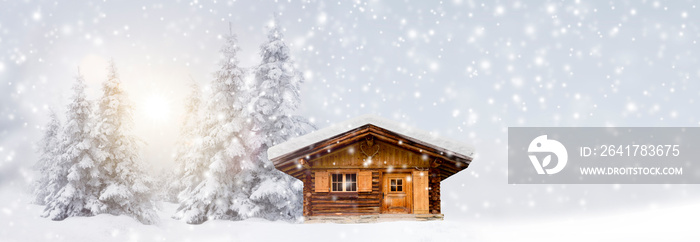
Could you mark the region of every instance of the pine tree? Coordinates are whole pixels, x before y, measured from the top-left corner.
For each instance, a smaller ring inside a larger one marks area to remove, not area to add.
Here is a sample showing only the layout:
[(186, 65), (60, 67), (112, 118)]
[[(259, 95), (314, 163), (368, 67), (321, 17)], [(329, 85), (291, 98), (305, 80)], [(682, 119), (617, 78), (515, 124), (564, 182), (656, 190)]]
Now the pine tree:
[(193, 171), (192, 164), (196, 164), (197, 160), (201, 158), (200, 152), (195, 152), (201, 144), (199, 125), (200, 117), (201, 94), (199, 85), (192, 79), (190, 86), (190, 93), (185, 102), (185, 112), (180, 128), (180, 134), (175, 149), (175, 159), (176, 167), (172, 174), (172, 179), (167, 188), (168, 192), (165, 196), (165, 201), (175, 202), (179, 201), (178, 194), (182, 193), (185, 200), (187, 195), (194, 188), (185, 184), (197, 184), (202, 181), (202, 176), (197, 176), (187, 171)]
[(106, 155), (100, 161), (100, 174), (102, 182), (99, 191), (99, 200), (102, 206), (97, 207), (96, 213), (106, 213), (116, 215), (124, 214), (134, 217), (145, 224), (151, 224), (157, 222), (157, 216), (154, 209), (155, 205), (153, 201), (151, 188), (154, 182), (152, 178), (145, 172), (138, 151), (141, 146), (140, 140), (130, 134), (133, 123), (132, 117), (133, 109), (128, 97), (122, 88), (114, 62), (112, 60), (108, 69), (108, 77), (102, 87), (103, 94), (98, 103), (97, 124), (95, 131), (98, 146)]
[(252, 176), (254, 180), (250, 181), (251, 189), (251, 197), (258, 208), (256, 216), (268, 219), (278, 219), (293, 220), (301, 214), (302, 204), (302, 187), (301, 182), (275, 169), (267, 156), (267, 148), (316, 129), (313, 125), (303, 118), (293, 114), (300, 105), (300, 86), (303, 82), (303, 78), (295, 68), (290, 56), (290, 51), (283, 38), (283, 33), (276, 18), (268, 33), (268, 41), (260, 46), (260, 54), (263, 62), (255, 68), (255, 95), (252, 103), (253, 107), (251, 115), (253, 122), (253, 131), (256, 135), (250, 137), (247, 144), (250, 148), (251, 159), (257, 165)]
[(279, 219), (292, 220), (301, 215), (301, 182), (275, 169), (267, 157), (267, 148), (316, 128), (301, 117), (292, 115), (299, 105), (299, 87), (302, 80), (289, 58), (289, 50), (283, 41), (279, 25), (270, 30), (269, 41), (261, 46), (261, 54), (264, 62), (255, 68), (255, 79), (248, 82), (243, 78), (245, 73), (238, 65), (237, 54), (239, 50), (235, 37), (231, 35), (226, 37), (226, 43), (222, 49), (223, 59), (212, 83), (212, 95), (207, 99), (203, 119), (200, 123), (202, 141), (196, 143), (191, 154), (198, 155), (188, 161), (181, 180), (185, 188), (181, 195), (180, 207), (174, 218), (183, 218), (189, 223), (201, 223), (210, 219), (220, 219), (239, 220), (251, 217), (260, 217), (273, 220)]
[(96, 187), (100, 185), (98, 168), (100, 159), (103, 155), (100, 151), (94, 149), (94, 140), (90, 133), (92, 127), (91, 114), (91, 104), (85, 97), (85, 84), (82, 76), (78, 76), (73, 87), (74, 94), (67, 110), (65, 126), (63, 132), (61, 146), (61, 153), (56, 156), (61, 158), (47, 169), (48, 179), (47, 190), (50, 191), (46, 199), (46, 206), (43, 216), (55, 220), (61, 220), (73, 216), (93, 216), (94, 212), (101, 204), (97, 198)]
[(174, 217), (184, 219), (188, 223), (201, 223), (210, 219), (218, 219), (237, 220), (248, 217), (249, 209), (248, 196), (242, 192), (239, 172), (245, 168), (243, 159), (246, 153), (241, 134), (249, 130), (245, 117), (241, 113), (247, 103), (249, 90), (244, 79), (245, 72), (239, 65), (237, 55), (240, 50), (235, 36), (231, 34), (226, 37), (226, 43), (221, 50), (223, 57), (220, 63), (220, 69), (215, 74), (215, 78), (211, 84), (212, 94), (207, 100), (201, 128), (201, 143), (195, 144), (194, 155), (200, 157), (194, 157), (185, 166), (183, 180), (184, 189), (178, 211)]
[(50, 169), (58, 163), (62, 153), (60, 145), (60, 139), (59, 134), (61, 131), (61, 123), (53, 109), (50, 112), (50, 120), (45, 128), (43, 138), (39, 144), (40, 148), (40, 158), (34, 167), (39, 173), (39, 177), (33, 185), (34, 204), (46, 205), (46, 201), (51, 195), (56, 193), (57, 187), (53, 183), (50, 187), (50, 182), (55, 178), (55, 174), (51, 173)]

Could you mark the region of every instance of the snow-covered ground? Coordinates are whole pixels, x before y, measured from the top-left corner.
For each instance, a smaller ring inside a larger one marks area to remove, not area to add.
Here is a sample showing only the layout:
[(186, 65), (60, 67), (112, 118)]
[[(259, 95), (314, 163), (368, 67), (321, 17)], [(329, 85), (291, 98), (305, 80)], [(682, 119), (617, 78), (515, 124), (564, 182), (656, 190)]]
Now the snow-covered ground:
[(142, 225), (132, 218), (124, 216), (100, 215), (92, 217), (74, 217), (58, 222), (39, 217), (43, 206), (28, 204), (28, 195), (16, 189), (6, 187), (0, 189), (0, 241), (172, 241), (440, 241), (699, 241), (700, 237), (697, 227), (700, 222), (700, 203), (643, 211), (604, 215), (576, 216), (576, 219), (563, 218), (553, 218), (509, 221), (505, 220), (489, 220), (469, 221), (451, 220), (448, 213), (446, 221), (418, 222), (392, 222), (369, 224), (292, 224), (284, 222), (274, 222), (258, 219), (251, 219), (243, 221), (210, 221), (200, 225), (191, 225), (169, 218), (176, 208), (176, 204), (164, 204), (160, 212), (161, 220), (158, 225)]

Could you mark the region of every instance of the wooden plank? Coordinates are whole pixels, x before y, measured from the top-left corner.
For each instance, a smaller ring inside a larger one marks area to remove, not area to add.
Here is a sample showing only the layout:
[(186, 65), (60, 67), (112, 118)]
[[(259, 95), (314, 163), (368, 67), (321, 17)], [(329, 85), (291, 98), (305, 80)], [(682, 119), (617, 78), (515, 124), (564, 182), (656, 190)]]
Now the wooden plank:
[(307, 170), (307, 172), (305, 172), (305, 176), (303, 182), (304, 183), (303, 188), (303, 215), (306, 216), (311, 216), (312, 214), (312, 205), (311, 201), (312, 193), (312, 180), (310, 171)]
[(414, 208), (414, 214), (429, 214), (429, 203), (428, 196), (429, 198), (428, 189), (428, 176), (427, 171), (413, 171), (412, 179), (414, 188), (413, 190), (414, 204), (413, 202)]
[(373, 212), (378, 211), (380, 210), (376, 207), (368, 207), (364, 208), (355, 208), (335, 209), (316, 209), (312, 212), (317, 215), (323, 213), (342, 213), (363, 212), (369, 213)]
[(376, 198), (359, 200), (361, 199), (353, 200), (321, 200), (313, 199), (312, 202), (316, 205), (323, 205), (325, 204), (330, 206), (331, 205), (352, 205), (373, 204), (379, 204), (379, 200), (378, 199), (379, 197)]
[(353, 195), (338, 195), (334, 193), (326, 193), (320, 194), (314, 194), (314, 200), (347, 200), (366, 199), (370, 199), (375, 198), (381, 196), (381, 194), (367, 193), (358, 193), (360, 194), (366, 194), (364, 195), (357, 195), (359, 194), (357, 193)]
[[(309, 161), (311, 170), (326, 169), (337, 169), (360, 168), (364, 169), (371, 168), (385, 168), (390, 166), (396, 169), (408, 168), (411, 169), (415, 167), (424, 168), (428, 168), (430, 159), (424, 161), (422, 153), (414, 151), (402, 149), (399, 145), (388, 143), (384, 141), (374, 141), (380, 147), (380, 151), (374, 158), (372, 163), (368, 166), (364, 166), (364, 157), (358, 143), (365, 142), (364, 139), (341, 149), (337, 149), (320, 157), (314, 158)], [(279, 168), (286, 172), (296, 172), (297, 166), (290, 166), (284, 165)], [(355, 149), (355, 152), (350, 152), (350, 149)]]
[(358, 192), (372, 192), (372, 172), (370, 171), (360, 171), (358, 174), (357, 187), (358, 185)]
[(327, 171), (316, 171), (315, 174), (315, 192), (322, 192), (326, 193), (329, 192), (329, 175)]
[(343, 204), (344, 203), (379, 203), (379, 200), (380, 196), (372, 196), (374, 197), (370, 197), (359, 199), (360, 198), (354, 199), (335, 199), (328, 197), (314, 197), (311, 201), (315, 204), (326, 203), (326, 202)]
[(429, 169), (429, 184), (430, 188), (429, 193), (429, 209), (431, 214), (441, 214), (440, 193), (440, 183), (443, 178), (440, 173), (440, 170), (436, 168)]

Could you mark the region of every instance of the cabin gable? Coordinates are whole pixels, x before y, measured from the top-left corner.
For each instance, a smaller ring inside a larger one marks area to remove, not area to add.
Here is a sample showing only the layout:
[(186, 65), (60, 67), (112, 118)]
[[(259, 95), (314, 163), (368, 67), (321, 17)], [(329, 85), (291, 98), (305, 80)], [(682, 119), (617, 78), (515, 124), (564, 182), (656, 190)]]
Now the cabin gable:
[[(341, 162), (345, 166), (357, 166), (357, 162), (365, 160), (367, 156), (371, 156), (379, 149), (378, 153), (372, 158), (370, 165), (378, 167), (382, 165), (374, 162), (378, 159), (396, 164), (395, 168), (416, 165), (420, 167), (425, 167), (423, 163), (427, 161), (429, 167), (438, 168), (435, 172), (443, 180), (460, 171), (467, 168), (472, 158), (419, 141), (369, 124), (335, 136), (301, 149), (271, 159), (276, 168), (298, 179), (303, 181), (304, 170), (309, 168), (315, 162), (319, 162), (328, 167), (333, 166), (340, 166)], [(375, 142), (372, 146), (366, 144), (368, 138)], [(334, 160), (337, 165), (332, 165)]]
[(429, 155), (423, 154), (405, 149), (397, 145), (392, 144), (379, 140), (373, 141), (371, 145), (368, 144), (368, 140), (374, 140), (374, 136), (368, 136), (363, 139), (357, 140), (353, 143), (339, 149), (333, 150), (329, 153), (309, 160), (310, 169), (320, 169), (361, 168), (365, 169), (386, 168), (398, 168), (405, 169), (418, 167), (419, 168), (429, 168)]

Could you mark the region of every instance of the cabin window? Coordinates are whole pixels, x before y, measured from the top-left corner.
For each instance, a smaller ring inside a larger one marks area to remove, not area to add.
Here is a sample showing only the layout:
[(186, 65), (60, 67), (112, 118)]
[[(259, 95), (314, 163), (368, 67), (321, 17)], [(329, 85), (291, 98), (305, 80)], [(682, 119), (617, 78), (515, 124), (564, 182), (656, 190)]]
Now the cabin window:
[(345, 191), (356, 191), (357, 189), (357, 179), (356, 174), (345, 174), (346, 181), (345, 184)]
[(352, 173), (354, 174), (331, 174), (331, 191), (336, 192), (352, 192), (357, 191), (357, 174)]
[(343, 191), (342, 186), (343, 180), (342, 178), (343, 174), (332, 174), (332, 191)]
[(392, 192), (402, 192), (403, 190), (403, 179), (399, 178), (395, 179), (390, 179), (390, 188)]

